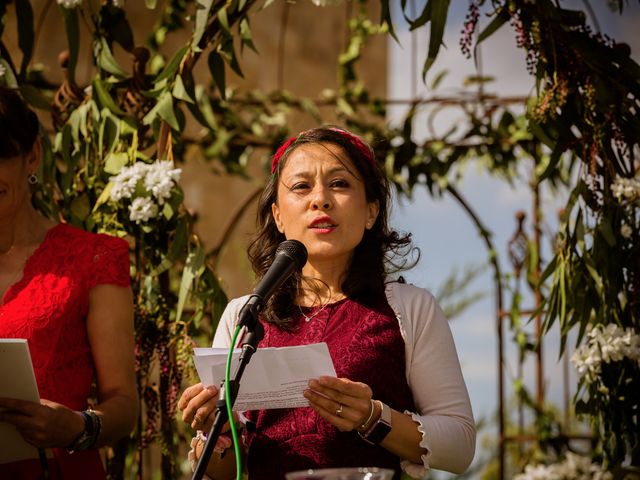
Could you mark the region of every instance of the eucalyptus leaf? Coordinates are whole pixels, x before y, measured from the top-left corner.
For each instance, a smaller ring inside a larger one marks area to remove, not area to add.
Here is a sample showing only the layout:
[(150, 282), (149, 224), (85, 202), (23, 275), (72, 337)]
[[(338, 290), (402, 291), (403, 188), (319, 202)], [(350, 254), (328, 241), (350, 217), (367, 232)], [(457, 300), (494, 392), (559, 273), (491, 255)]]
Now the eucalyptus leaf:
[(148, 125), (152, 123), (155, 119), (158, 116), (164, 120), (175, 130), (179, 130), (180, 128), (174, 111), (173, 98), (171, 92), (164, 92), (156, 104), (144, 118), (143, 123)]
[(424, 81), (429, 70), (435, 61), (436, 58), (443, 40), (444, 32), (449, 8), (450, 0), (427, 0), (429, 5), (431, 6), (431, 26), (429, 42), (428, 54), (423, 68), (422, 75)]
[(197, 52), (202, 50), (200, 42), (207, 26), (213, 0), (197, 0), (196, 5), (196, 10), (194, 30), (192, 36), (191, 47), (194, 52)]
[(15, 0), (15, 8), (18, 26), (18, 45), (23, 54), (20, 70), (20, 76), (23, 77), (26, 75), (26, 71), (33, 54), (34, 35), (34, 24), (33, 11), (30, 0)]
[(252, 50), (257, 53), (258, 52), (253, 42), (252, 35), (249, 22), (247, 18), (243, 18), (240, 22), (239, 28), (240, 36), (242, 41), (242, 45), (247, 45)]
[(113, 56), (106, 39), (107, 38), (101, 37), (95, 44), (95, 48), (97, 52), (96, 56), (98, 67), (114, 75), (120, 79), (126, 78), (127, 74), (118, 63)]
[(227, 35), (231, 35), (231, 33), (229, 29), (229, 24), (226, 6), (222, 6), (217, 12), (217, 15), (218, 21), (223, 30)]
[(82, 193), (82, 194), (74, 198), (71, 203), (70, 208), (70, 213), (75, 224), (83, 223), (90, 213), (91, 209), (89, 199), (86, 193)]
[(118, 174), (123, 167), (129, 163), (129, 157), (128, 153), (124, 152), (115, 152), (108, 155), (105, 160), (104, 171), (109, 174), (114, 175)]
[(0, 66), (3, 67), (4, 74), (0, 78), (0, 85), (4, 84), (8, 88), (16, 89), (20, 87), (12, 69), (9, 63), (4, 59), (0, 56)]
[(170, 61), (155, 79), (154, 81), (154, 85), (158, 85), (162, 81), (169, 78), (173, 77), (177, 70), (185, 54), (188, 50), (187, 45), (178, 50), (175, 54)]
[(92, 88), (93, 93), (96, 100), (97, 100), (101, 107), (105, 107), (110, 110), (114, 114), (120, 116), (125, 114), (116, 104), (110, 94), (104, 82), (98, 77), (94, 77)]
[(181, 318), (187, 298), (192, 288), (194, 280), (198, 274), (199, 270), (203, 268), (205, 256), (202, 248), (198, 246), (194, 250), (189, 253), (184, 267), (178, 295), (178, 300), (176, 308), (176, 317), (178, 320)]
[(69, 59), (67, 67), (69, 77), (72, 82), (75, 82), (75, 71), (77, 63), (80, 42), (79, 23), (78, 16), (76, 8), (66, 8), (60, 5), (60, 10), (63, 18), (69, 52)]
[(111, 115), (107, 109), (103, 110), (102, 122), (100, 126), (98, 143), (99, 147), (99, 153), (103, 156), (110, 154), (114, 150), (119, 139), (120, 129), (120, 123), (119, 119)]
[(191, 95), (188, 93), (181, 76), (177, 75), (172, 93), (173, 97), (184, 101), (190, 103), (195, 103)]
[(480, 43), (481, 43), (492, 35), (498, 30), (506, 23), (509, 21), (510, 17), (505, 7), (501, 7), (496, 11), (494, 19), (490, 23), (478, 36), (475, 45), (475, 49), (477, 49)]
[(208, 57), (208, 63), (211, 74), (215, 84), (220, 94), (221, 98), (226, 99), (225, 69), (224, 61), (221, 56), (216, 50), (212, 50)]

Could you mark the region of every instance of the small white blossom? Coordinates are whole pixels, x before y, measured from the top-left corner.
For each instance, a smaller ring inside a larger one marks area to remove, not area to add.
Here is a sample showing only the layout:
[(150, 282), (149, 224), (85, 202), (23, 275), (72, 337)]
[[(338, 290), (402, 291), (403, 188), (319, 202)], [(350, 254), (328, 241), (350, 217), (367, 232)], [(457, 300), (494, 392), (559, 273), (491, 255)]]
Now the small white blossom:
[(171, 198), (171, 192), (178, 183), (181, 175), (181, 169), (174, 169), (172, 161), (159, 161), (149, 166), (144, 177), (144, 186), (158, 201), (161, 206), (167, 198)]
[(81, 5), (82, 4), (82, 0), (57, 0), (57, 3), (65, 8), (70, 9), (75, 8)]
[(626, 224), (623, 224), (620, 229), (620, 233), (623, 238), (627, 239), (631, 238), (633, 232), (632, 227)]
[(601, 371), (602, 363), (616, 362), (627, 358), (640, 364), (640, 335), (634, 333), (632, 328), (625, 329), (613, 323), (606, 326), (596, 325), (587, 335), (587, 342), (574, 352), (571, 359), (580, 377), (584, 377), (589, 384), (597, 381)]
[(599, 464), (592, 463), (589, 458), (571, 453), (567, 453), (566, 458), (561, 462), (548, 465), (527, 465), (523, 473), (515, 476), (513, 480), (573, 480), (577, 479), (604, 480), (613, 480), (612, 474), (603, 470)]
[(323, 7), (328, 6), (337, 5), (341, 3), (341, 0), (311, 0), (314, 5)]
[(139, 224), (148, 221), (152, 218), (156, 217), (158, 213), (158, 207), (150, 197), (139, 197), (134, 199), (129, 208), (130, 214), (129, 216), (130, 220)]
[(131, 198), (139, 181), (144, 178), (148, 169), (148, 165), (138, 161), (136, 164), (130, 167), (123, 167), (118, 174), (110, 179), (113, 184), (110, 193), (111, 199), (116, 202), (126, 198)]
[(627, 202), (631, 203), (640, 198), (640, 179), (634, 178), (617, 177), (611, 187), (613, 195), (621, 202)]

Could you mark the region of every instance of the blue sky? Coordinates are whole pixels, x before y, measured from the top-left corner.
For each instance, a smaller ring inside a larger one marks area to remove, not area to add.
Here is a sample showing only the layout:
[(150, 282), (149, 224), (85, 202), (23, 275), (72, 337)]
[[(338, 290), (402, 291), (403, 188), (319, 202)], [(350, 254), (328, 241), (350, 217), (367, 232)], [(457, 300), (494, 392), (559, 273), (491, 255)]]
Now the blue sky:
[[(392, 223), (399, 229), (412, 232), (415, 244), (422, 250), (421, 263), (404, 276), (412, 283), (435, 290), (454, 268), (461, 272), (467, 266), (486, 263), (487, 253), (483, 243), (471, 221), (452, 198), (432, 199), (424, 189), (418, 189), (411, 202), (401, 198), (396, 203)], [(486, 298), (452, 321), (451, 326), (476, 417), (493, 415), (497, 408), (497, 347), (495, 323), (495, 308), (491, 273), (488, 269), (469, 290), (490, 292)], [(489, 177), (478, 164), (470, 163), (466, 168), (460, 190), (493, 233), (493, 241), (498, 249), (503, 270), (508, 270), (507, 244), (516, 227), (515, 213), (519, 210), (531, 211), (531, 197), (524, 180), (512, 186)], [(501, 95), (529, 95), (533, 89), (534, 79), (526, 71), (523, 51), (516, 48), (512, 29), (507, 25), (481, 45), (482, 72), (495, 76), (496, 81), (487, 87), (487, 91)], [(411, 81), (412, 58), (418, 58), (417, 72), (420, 76), (428, 38), (423, 30), (413, 34), (399, 28), (400, 45), (391, 39), (389, 46), (389, 98), (428, 97), (432, 95), (419, 78)], [(449, 72), (437, 91), (438, 95), (461, 92), (465, 77), (477, 74), (474, 62), (463, 57), (458, 44), (466, 10), (467, 2), (452, 2), (449, 25), (444, 38), (445, 44), (427, 79), (427, 86), (436, 73), (445, 70)], [(640, 36), (636, 35), (640, 6), (632, 1), (623, 16), (609, 12), (600, 0), (591, 4), (597, 12), (600, 28), (618, 41), (629, 42), (637, 62), (640, 49)], [(556, 340), (550, 338), (545, 346), (546, 381), (550, 399), (560, 405), (562, 401), (560, 383), (560, 367), (557, 362), (558, 349)], [(547, 192), (543, 192), (543, 207), (546, 222), (553, 229), (557, 209), (564, 204), (566, 193), (554, 198)], [(436, 116), (434, 128), (441, 133), (463, 116), (452, 108)], [(404, 107), (393, 107), (388, 116), (392, 123), (400, 121)], [(428, 131), (417, 122), (415, 126), (417, 135), (428, 137)], [(563, 2), (568, 7), (583, 9), (584, 2)], [(526, 367), (532, 379), (531, 364)], [(505, 296), (505, 306), (509, 305), (509, 298)], [(411, 48), (417, 45), (417, 52)]]

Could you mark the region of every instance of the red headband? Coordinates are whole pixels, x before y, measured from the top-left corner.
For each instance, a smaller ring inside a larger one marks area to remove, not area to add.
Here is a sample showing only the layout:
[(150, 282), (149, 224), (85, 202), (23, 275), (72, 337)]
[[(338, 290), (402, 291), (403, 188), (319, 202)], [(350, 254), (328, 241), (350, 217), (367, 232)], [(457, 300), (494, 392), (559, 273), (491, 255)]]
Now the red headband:
[[(328, 129), (337, 133), (347, 140), (370, 162), (372, 166), (375, 166), (375, 159), (372, 151), (359, 137), (347, 131), (338, 128), (330, 127)], [(281, 144), (281, 145), (275, 153), (272, 158), (271, 173), (274, 174), (282, 157), (289, 147), (297, 140), (303, 137), (307, 131), (303, 131), (296, 136), (291, 137)]]

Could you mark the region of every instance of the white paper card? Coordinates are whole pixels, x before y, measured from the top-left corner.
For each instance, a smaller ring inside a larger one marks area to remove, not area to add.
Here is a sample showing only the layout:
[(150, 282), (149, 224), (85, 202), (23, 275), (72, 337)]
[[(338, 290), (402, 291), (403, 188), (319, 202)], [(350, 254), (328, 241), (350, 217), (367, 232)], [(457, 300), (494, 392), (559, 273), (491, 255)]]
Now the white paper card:
[[(263, 409), (307, 407), (309, 402), (303, 395), (303, 391), (308, 388), (308, 381), (319, 376), (336, 376), (335, 371), (326, 342), (308, 345), (273, 348), (259, 348), (253, 355), (240, 380), (240, 389), (233, 409), (240, 411)], [(212, 385), (219, 387), (224, 375), (228, 350), (217, 348), (194, 348), (194, 361), (201, 381), (205, 386)], [(241, 351), (236, 349), (232, 358), (231, 371), (231, 378), (233, 378)]]
[[(26, 339), (0, 339), (0, 397), (12, 398), (39, 402), (39, 396), (31, 359)], [(13, 425), (0, 421), (0, 463), (4, 463), (34, 458), (38, 458), (38, 449), (25, 442)]]

